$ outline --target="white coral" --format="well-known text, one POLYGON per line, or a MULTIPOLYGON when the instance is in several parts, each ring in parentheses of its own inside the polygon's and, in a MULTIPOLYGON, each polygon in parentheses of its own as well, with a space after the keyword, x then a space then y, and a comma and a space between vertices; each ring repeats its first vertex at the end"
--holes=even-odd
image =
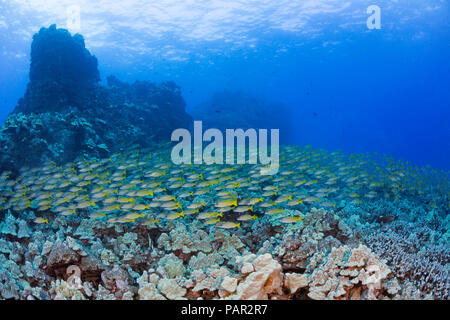
POLYGON ((309 275, 309 291, 308 296, 313 299, 358 299, 362 298, 375 299, 390 271, 385 262, 377 257, 370 249, 363 245, 356 248, 352 248, 345 245, 337 248, 333 248, 329 254, 317 253, 311 260, 309 267, 312 271, 309 275))

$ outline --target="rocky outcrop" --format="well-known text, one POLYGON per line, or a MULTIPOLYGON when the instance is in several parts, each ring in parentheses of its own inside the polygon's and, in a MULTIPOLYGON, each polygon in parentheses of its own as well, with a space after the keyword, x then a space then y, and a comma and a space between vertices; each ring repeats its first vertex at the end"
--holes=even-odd
POLYGON ((69 106, 82 108, 89 105, 96 93, 97 84, 100 79, 99 72, 97 68, 97 59, 86 49, 83 37, 78 34, 72 36, 66 29, 57 29, 55 24, 47 28, 42 28, 38 33, 34 35, 31 47, 31 60, 28 85, 24 97, 19 102, 14 112, 44 112, 64 110, 69 106))
POLYGON ((39 166, 51 161, 61 164, 80 158, 94 157, 99 158, 107 157, 112 153, 138 145, 142 147, 151 147, 155 141, 169 140, 172 131, 177 128, 186 128, 190 126, 191 118, 185 111, 185 104, 179 87, 174 82, 153 83, 145 81, 137 81, 132 84, 123 83, 114 77, 108 77, 107 85, 99 84, 99 73, 97 67, 97 59, 86 49, 83 37, 78 34, 72 36, 67 30, 58 29, 53 25, 48 28, 42 28, 33 38, 31 53, 30 79, 24 96, 0 128, 0 170, 9 170, 14 171, 25 166, 39 166))

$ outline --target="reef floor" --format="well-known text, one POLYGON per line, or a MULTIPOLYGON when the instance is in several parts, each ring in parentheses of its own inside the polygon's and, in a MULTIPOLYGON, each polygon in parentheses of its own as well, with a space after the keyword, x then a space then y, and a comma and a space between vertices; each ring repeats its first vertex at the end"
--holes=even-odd
POLYGON ((449 299, 449 181, 447 172, 415 167, 380 155, 332 153, 307 147, 287 146, 280 149, 280 167, 277 175, 263 176, 258 165, 174 165, 170 160, 170 149, 162 146, 159 151, 132 149, 104 159, 85 159, 58 166, 52 163, 38 168, 24 168, 14 177, 8 172, 0 173, 0 299, 105 299, 109 300, 224 299, 449 299))

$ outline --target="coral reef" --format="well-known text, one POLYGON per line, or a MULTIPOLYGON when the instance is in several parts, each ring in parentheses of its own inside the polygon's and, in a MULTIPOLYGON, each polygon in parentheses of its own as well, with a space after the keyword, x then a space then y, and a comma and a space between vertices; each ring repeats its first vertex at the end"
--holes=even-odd
POLYGON ((236 294, 228 297, 232 299, 240 299, 263 300, 268 299, 270 295, 272 297, 280 296, 282 292, 283 277, 281 265, 275 260, 274 260, 270 254, 265 254, 260 256, 254 257, 254 255, 248 256, 244 256, 242 260, 252 264, 253 270, 251 271, 247 268, 245 268, 246 274, 245 278, 241 280, 236 289, 236 294))
POLYGON ((386 264, 375 255, 365 245, 360 245, 356 248, 352 248, 347 246, 334 247, 331 251, 314 255, 309 263, 307 268, 309 283, 309 297, 316 300, 329 299, 345 299, 358 300, 362 298, 375 299, 379 298, 378 290, 381 290, 383 283, 391 271, 386 264))
MULTIPOLYGON (((163 140, 176 127, 187 127, 189 120, 179 88, 172 81, 156 84, 144 81, 126 84, 111 76, 105 85, 100 85, 97 61, 85 47, 83 38, 53 26, 40 30, 33 40, 29 84, 24 97, 0 130, 0 299, 57 300, 79 300, 270 299, 274 300, 293 299, 449 299, 450 223, 448 174, 414 167, 374 155, 358 155, 282 145, 279 174, 262 176, 257 165, 225 167, 218 165, 172 165, 169 145, 163 140)), ((273 109, 248 96, 225 93, 216 96, 200 113, 210 125, 243 128, 276 125, 277 117, 270 117, 272 122, 261 123, 273 109), (230 118, 216 116, 226 107, 230 118), (243 110, 248 116, 236 121, 243 110)))
POLYGON ((348 236, 348 227, 342 228, 346 222, 331 211, 313 208, 305 216, 315 217, 315 222, 305 226, 283 225, 280 233, 258 244, 246 245, 238 234, 224 230, 212 228, 207 232, 199 223, 186 224, 178 221, 161 224, 150 238, 149 230, 132 224, 118 226, 73 215, 65 224, 55 219, 48 226, 32 224, 33 216, 21 218, 9 212, 1 224, 0 249, 0 298, 5 299, 101 299, 109 300, 126 299, 154 300, 177 299, 426 299, 433 298, 448 299, 448 250, 440 246, 426 255, 409 247, 410 239, 399 233, 408 230, 397 224, 390 225, 384 233, 371 233, 365 245, 348 236), (69 268, 78 268, 80 277, 77 282, 71 279, 75 273, 69 268), (420 255, 421 260, 408 255, 420 255), (22 234, 20 228, 29 230, 22 234))
POLYGON ((438 299, 449 299, 449 290, 450 286, 449 271, 450 251, 449 247, 439 243, 438 239, 432 239, 433 231, 427 227, 411 223, 397 222, 383 227, 382 232, 378 230, 367 234, 367 243, 375 253, 387 259, 398 279, 409 279, 413 282, 415 287, 419 288, 422 296, 433 293, 438 299))
MULTIPOLYGON (((356 178, 344 176, 345 182, 331 189, 319 185, 316 170, 313 178, 300 177, 293 181, 285 178, 294 172, 286 170, 275 176, 261 177, 250 182, 254 169, 243 167, 236 168, 208 167, 204 170, 171 166, 167 161, 170 148, 152 151, 134 148, 109 159, 89 161, 85 160, 60 167, 54 164, 41 168, 25 168, 17 178, 10 178, 10 172, 0 174, 0 299, 99 299, 118 300, 141 299, 380 299, 449 299, 449 228, 447 186, 435 192, 432 204, 422 189, 399 191, 397 187, 385 186, 372 182, 374 190, 364 190, 365 180, 355 185, 356 178), (235 175, 239 181, 230 181, 235 175), (311 193, 328 199, 322 200, 311 193), (194 178, 197 185, 192 189, 194 178)), ((323 179, 325 183, 338 184, 331 172, 331 178, 323 179)))

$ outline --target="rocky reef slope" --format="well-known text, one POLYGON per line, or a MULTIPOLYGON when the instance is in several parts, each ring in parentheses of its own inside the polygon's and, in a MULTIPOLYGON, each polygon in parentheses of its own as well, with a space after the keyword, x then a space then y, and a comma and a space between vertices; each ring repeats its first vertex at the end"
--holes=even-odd
POLYGON ((25 94, 0 129, 0 171, 7 170, 15 171, 24 166, 38 166, 50 161, 61 163, 73 160, 78 157, 105 157, 112 153, 134 144, 149 146, 156 140, 169 139, 172 129, 189 126, 190 118, 185 111, 185 103, 181 95, 180 88, 173 82, 154 83, 139 81, 132 84, 123 83, 113 77, 109 77, 106 86, 99 84, 100 78, 96 58, 86 49, 83 37, 78 34, 72 36, 67 30, 58 29, 53 25, 48 28, 42 28, 33 38, 31 49, 30 77, 25 94))

